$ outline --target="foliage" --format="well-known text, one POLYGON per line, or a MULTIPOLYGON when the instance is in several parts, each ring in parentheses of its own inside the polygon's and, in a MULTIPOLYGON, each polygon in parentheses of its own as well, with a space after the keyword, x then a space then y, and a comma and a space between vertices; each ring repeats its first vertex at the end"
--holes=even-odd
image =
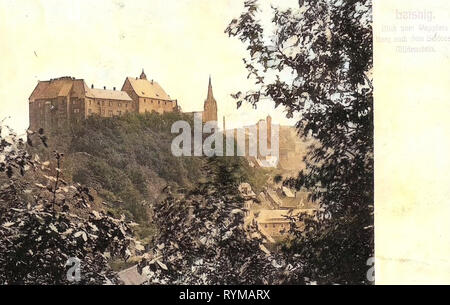
POLYGON ((273 180, 275 184, 276 184, 280 183, 283 179, 282 175, 278 174, 274 176, 273 180))
MULTIPOLYGON (((147 208, 147 204, 157 200, 160 190, 167 185, 186 187, 192 187, 192 182, 199 178, 199 169, 202 164, 201 158, 196 157, 186 158, 178 158, 173 156, 170 150, 171 143, 173 136, 170 132, 173 122, 180 120, 192 121, 192 117, 179 113, 148 113, 140 114, 130 113, 119 117, 109 118, 93 116, 75 125, 51 131, 49 138, 49 147, 65 152, 65 162, 63 166, 69 180, 87 185, 96 190, 98 195, 104 200, 112 203, 111 212, 123 213, 130 219, 138 222, 144 226, 151 226, 147 208)), ((38 151, 42 155, 46 156, 46 152, 38 151)))
POLYGON ((208 167, 204 169, 212 179, 208 182, 200 185, 194 190, 186 194, 173 194, 169 191, 166 200, 154 206, 155 214, 155 219, 160 229, 157 236, 153 256, 140 264, 141 271, 149 275, 149 283, 166 284, 278 284, 286 281, 289 273, 295 269, 292 265, 288 265, 282 258, 273 256, 264 246, 266 240, 258 230, 255 223, 245 223, 245 211, 242 199, 237 191, 239 180, 233 169, 223 170, 226 165, 221 163, 225 158, 209 159, 208 167))
MULTIPOLYGON (((237 100, 238 106, 245 101, 255 106, 267 97, 286 109, 288 118, 298 114, 300 118, 296 126, 303 137, 311 137, 317 140, 318 145, 311 145, 305 160, 307 169, 301 172, 297 178, 285 182, 298 188, 304 187, 312 192, 312 199, 320 202, 321 210, 315 217, 300 216, 308 225, 304 232, 297 232, 297 240, 284 250, 289 255, 295 255, 307 265, 302 274, 317 279, 319 283, 366 283, 366 260, 373 255, 373 90, 371 73, 373 68, 372 51, 371 0, 301 0, 298 7, 285 10, 273 8, 272 32, 268 32, 259 21, 258 0, 246 0, 245 10, 239 18, 232 20, 226 31, 229 35, 238 37, 247 47, 249 55, 244 61, 250 77, 255 80, 255 90, 244 93, 238 92, 233 95, 237 100)), ((293 231, 297 231, 293 223, 293 231)))
POLYGON ((39 137, 41 142, 47 145, 47 139, 42 130, 38 133, 28 132, 27 144, 10 130, 5 137, 0 130, 0 154, 2 158, 0 169, 6 172, 7 178, 1 178, 3 184, 0 188, 0 284, 92 284, 117 283, 117 277, 108 265, 108 257, 129 257, 131 246, 135 244, 130 226, 121 219, 116 219, 98 211, 91 209, 92 196, 87 188, 78 184, 70 185, 64 180, 61 165, 63 154, 54 151, 57 167, 53 170, 49 167, 50 161, 41 162, 38 156, 29 155, 27 145, 37 145, 33 139, 39 137), (69 258, 78 258, 80 262, 80 281, 70 282, 67 276, 68 269, 73 265, 67 263, 69 258))

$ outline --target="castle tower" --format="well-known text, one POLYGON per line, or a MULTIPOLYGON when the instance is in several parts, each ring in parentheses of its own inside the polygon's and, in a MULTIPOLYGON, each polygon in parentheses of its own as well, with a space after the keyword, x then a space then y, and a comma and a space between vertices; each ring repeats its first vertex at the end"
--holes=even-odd
POLYGON ((144 73, 144 69, 142 69, 142 73, 140 75, 140 79, 142 79, 146 80, 147 78, 146 79, 146 74, 144 73))
POLYGON ((216 121, 217 123, 217 103, 213 96, 213 94, 211 82, 211 77, 209 77, 209 81, 207 98, 206 99, 204 103, 203 120, 203 122, 216 121))

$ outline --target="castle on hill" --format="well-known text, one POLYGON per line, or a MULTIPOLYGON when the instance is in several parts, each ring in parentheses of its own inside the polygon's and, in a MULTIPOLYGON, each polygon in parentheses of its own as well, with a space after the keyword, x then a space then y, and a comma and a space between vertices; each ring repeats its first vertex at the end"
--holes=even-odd
MULTIPOLYGON (((39 81, 29 98, 29 111, 30 129, 35 130, 42 128, 46 129, 60 127, 67 123, 78 122, 92 115, 107 117, 119 116, 130 112, 135 113, 155 112, 160 113, 181 111, 177 99, 172 99, 156 81, 147 79, 143 69, 139 77, 126 77, 121 90, 110 90, 105 87, 101 89, 86 86, 85 80, 67 76, 45 81, 39 81)), ((209 78, 208 92, 202 113, 204 122, 211 121, 217 121, 217 103, 212 94, 211 78, 209 78)))

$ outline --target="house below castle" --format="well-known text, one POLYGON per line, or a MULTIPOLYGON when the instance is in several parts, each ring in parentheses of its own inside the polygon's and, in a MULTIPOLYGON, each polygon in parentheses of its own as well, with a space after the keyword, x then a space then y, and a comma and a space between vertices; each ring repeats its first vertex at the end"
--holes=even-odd
POLYGON ((92 87, 88 87, 83 79, 76 79, 72 77, 63 77, 46 81, 39 81, 32 93, 29 99, 29 107, 30 129, 35 130, 41 127, 45 129, 55 127, 59 127, 68 122, 78 122, 86 118, 91 115, 97 115, 103 117, 119 116, 128 112, 141 113, 150 112, 154 111, 160 113, 177 111, 179 109, 177 100, 171 99, 170 97, 157 82, 148 80, 143 70, 139 78, 126 77, 121 90, 116 90, 115 86, 112 91, 105 88, 99 89, 92 87))

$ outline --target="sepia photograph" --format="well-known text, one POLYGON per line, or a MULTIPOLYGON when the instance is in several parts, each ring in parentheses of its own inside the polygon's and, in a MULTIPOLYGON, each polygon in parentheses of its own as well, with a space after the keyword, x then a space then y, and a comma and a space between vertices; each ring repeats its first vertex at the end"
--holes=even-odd
MULTIPOLYGON (((410 9, 384 1, 358 0, 137 0, 57 0, 0 0, 0 285, 99 285, 172 287, 174 301, 275 300, 277 286, 351 285, 448 283, 448 277, 427 277, 425 271, 409 280, 390 263, 434 263, 431 259, 409 256, 420 253, 402 244, 403 222, 387 215, 407 215, 406 204, 388 204, 398 188, 392 183, 409 184, 397 175, 389 156, 405 160, 400 147, 391 146, 409 138, 397 136, 398 128, 415 129, 396 120, 401 103, 392 98, 408 77, 393 72, 396 64, 419 64, 420 57, 445 55, 448 65, 446 25, 435 21, 449 12, 423 6, 410 9), (374 23, 373 12, 378 11, 379 23, 374 23), (374 112, 374 89, 378 113, 374 112)), ((415 218, 407 218, 413 235, 415 218)), ((411 89, 410 95, 420 95, 421 89, 411 89)), ((431 250, 422 244, 416 248, 431 250)))
POLYGON ((274 2, 250 0, 246 1, 93 1, 58 1, 2 2, 9 15, 4 22, 23 23, 20 27, 9 27, 5 39, 12 43, 21 35, 22 47, 9 56, 11 61, 26 58, 12 77, 2 120, 1 257, 0 281, 4 284, 371 284, 374 280, 373 200, 374 196, 373 152, 372 11, 371 1, 288 1, 274 2))

